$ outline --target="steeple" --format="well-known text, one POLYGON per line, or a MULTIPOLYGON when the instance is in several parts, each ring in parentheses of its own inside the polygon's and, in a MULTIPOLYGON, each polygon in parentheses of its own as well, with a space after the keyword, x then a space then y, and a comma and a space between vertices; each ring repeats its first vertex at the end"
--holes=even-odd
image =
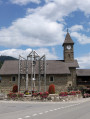
POLYGON ((67 28, 67 32, 63 45, 62 45, 64 49, 63 51, 64 59, 65 62, 73 62, 74 60, 74 46, 73 48, 74 44, 74 43, 70 36, 69 31, 68 33, 68 29, 67 28))
POLYGON ((72 40, 68 31, 68 30, 67 28, 67 32, 63 45, 66 44, 74 44, 73 40, 72 40))

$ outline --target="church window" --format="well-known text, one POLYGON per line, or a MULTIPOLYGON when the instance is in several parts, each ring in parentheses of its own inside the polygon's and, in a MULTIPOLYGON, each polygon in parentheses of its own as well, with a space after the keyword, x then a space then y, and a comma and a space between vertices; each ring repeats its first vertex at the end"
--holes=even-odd
POLYGON ((52 82, 54 82, 54 76, 50 76, 50 77, 49 81, 52 82))
POLYGON ((70 87, 73 85, 69 84, 70 87))
POLYGON ((11 79, 12 82, 15 82, 16 81, 16 77, 14 75, 11 79))

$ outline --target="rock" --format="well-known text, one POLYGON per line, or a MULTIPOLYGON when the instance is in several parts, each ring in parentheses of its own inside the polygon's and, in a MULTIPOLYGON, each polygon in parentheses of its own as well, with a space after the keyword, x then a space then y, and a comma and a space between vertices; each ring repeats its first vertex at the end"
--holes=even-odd
POLYGON ((5 95, 1 93, 0 96, 0 100, 3 100, 5 96, 3 96, 5 95))

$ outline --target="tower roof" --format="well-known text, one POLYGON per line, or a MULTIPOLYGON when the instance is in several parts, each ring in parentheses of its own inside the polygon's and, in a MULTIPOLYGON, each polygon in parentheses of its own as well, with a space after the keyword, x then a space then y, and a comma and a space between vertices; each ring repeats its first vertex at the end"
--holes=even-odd
POLYGON ((73 40, 71 38, 69 33, 67 32, 64 43, 63 42, 63 46, 65 44, 74 44, 73 40))

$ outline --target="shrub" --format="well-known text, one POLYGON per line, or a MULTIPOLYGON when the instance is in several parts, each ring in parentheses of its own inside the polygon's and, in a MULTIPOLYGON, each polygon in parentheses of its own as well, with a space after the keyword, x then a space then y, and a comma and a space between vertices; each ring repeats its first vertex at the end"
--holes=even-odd
POLYGON ((23 93, 13 93, 9 92, 11 93, 7 94, 7 97, 10 98, 14 99, 17 98, 23 97, 23 93))
POLYGON ((44 93, 40 92, 37 94, 41 96, 41 95, 44 93))
POLYGON ((12 92, 14 93, 18 92, 18 87, 19 86, 15 85, 14 84, 12 92))
POLYGON ((70 95, 76 95, 76 91, 72 91, 71 90, 70 95))
POLYGON ((76 94, 81 94, 81 91, 76 91, 76 94))
POLYGON ((49 93, 47 92, 43 92, 45 93, 41 93, 40 96, 42 99, 46 99, 48 97, 49 93))
POLYGON ((38 95, 38 93, 34 93, 31 95, 37 97, 38 95))
POLYGON ((25 95, 29 95, 29 91, 27 89, 24 93, 25 95))
POLYGON ((68 92, 60 92, 59 96, 67 96, 68 94, 68 92))
POLYGON ((7 95, 8 98, 12 98, 12 94, 14 93, 11 92, 8 94, 7 95))
POLYGON ((23 93, 19 93, 17 95, 19 98, 23 97, 24 94, 23 93))
POLYGON ((56 85, 52 84, 50 85, 49 86, 48 93, 51 94, 55 94, 55 86, 56 85))

